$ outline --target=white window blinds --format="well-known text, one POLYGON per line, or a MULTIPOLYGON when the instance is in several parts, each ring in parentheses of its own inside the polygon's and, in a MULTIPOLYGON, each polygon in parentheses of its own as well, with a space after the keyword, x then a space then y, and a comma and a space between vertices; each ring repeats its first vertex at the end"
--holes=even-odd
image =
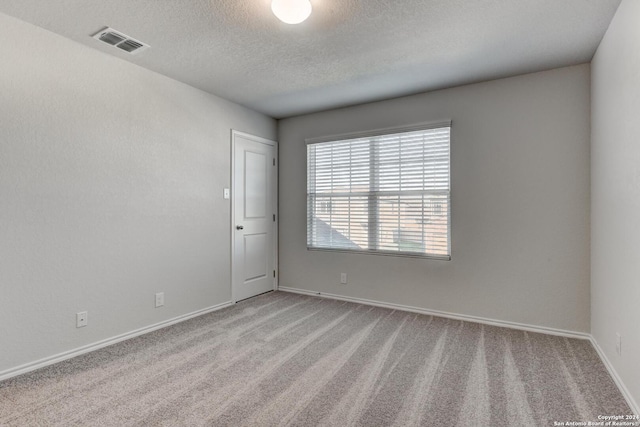
POLYGON ((310 142, 307 146, 307 245, 309 249, 328 249, 409 255, 450 259, 450 122, 435 127, 395 130, 391 133, 322 142, 310 142))

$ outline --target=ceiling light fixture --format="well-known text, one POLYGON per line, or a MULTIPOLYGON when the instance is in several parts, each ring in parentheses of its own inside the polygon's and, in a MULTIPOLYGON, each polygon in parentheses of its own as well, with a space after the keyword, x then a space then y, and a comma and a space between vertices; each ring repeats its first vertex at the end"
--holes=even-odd
POLYGON ((309 0, 272 0, 271 8, 275 16, 282 21, 288 24, 299 24, 308 18, 312 11, 312 6, 309 0))

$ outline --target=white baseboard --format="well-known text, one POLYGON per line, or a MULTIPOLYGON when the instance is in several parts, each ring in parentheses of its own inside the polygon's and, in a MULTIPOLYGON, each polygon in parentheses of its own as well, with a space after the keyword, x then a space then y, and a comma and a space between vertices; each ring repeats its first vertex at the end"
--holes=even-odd
POLYGON ((487 318, 440 311, 373 300, 351 297, 340 295, 294 288, 284 287, 280 286, 279 291, 318 296, 337 300, 346 301, 368 305, 411 312, 478 323, 509 328, 553 335, 582 339, 591 339, 591 334, 585 333, 532 325, 487 318))
POLYGON ((608 371, 618 388, 621 392, 627 403, 635 415, 640 415, 640 407, 631 394, 621 379, 608 358, 593 336, 592 335, 590 339, 592 344, 608 371))
POLYGON ((32 362, 0 372, 0 381, 19 375, 50 365, 120 342, 190 319, 234 305, 230 301, 196 311, 132 331, 87 345, 32 362))
POLYGON ((640 415, 640 411, 639 407, 608 359, 607 357, 591 334, 538 326, 524 324, 480 317, 464 315, 390 303, 333 294, 280 286, 279 291, 317 296, 332 299, 357 303, 430 315, 485 324, 560 336, 589 340, 592 344, 627 403, 635 415, 640 415))

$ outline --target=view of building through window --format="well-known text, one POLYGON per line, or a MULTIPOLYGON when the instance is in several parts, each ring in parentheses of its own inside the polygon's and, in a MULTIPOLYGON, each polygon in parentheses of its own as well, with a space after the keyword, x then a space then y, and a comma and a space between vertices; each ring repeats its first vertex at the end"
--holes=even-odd
POLYGON ((450 202, 449 165, 450 125, 440 127, 344 140, 308 144, 308 248, 401 253, 449 258, 450 254, 450 226, 449 222, 450 202))

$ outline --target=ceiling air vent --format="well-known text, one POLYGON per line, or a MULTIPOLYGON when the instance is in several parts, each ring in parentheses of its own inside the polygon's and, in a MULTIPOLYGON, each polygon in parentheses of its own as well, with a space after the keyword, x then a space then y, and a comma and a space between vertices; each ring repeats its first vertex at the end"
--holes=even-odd
POLYGON ((150 47, 149 45, 134 39, 114 29, 107 27, 95 34, 93 37, 94 38, 131 54, 136 54, 150 47))

